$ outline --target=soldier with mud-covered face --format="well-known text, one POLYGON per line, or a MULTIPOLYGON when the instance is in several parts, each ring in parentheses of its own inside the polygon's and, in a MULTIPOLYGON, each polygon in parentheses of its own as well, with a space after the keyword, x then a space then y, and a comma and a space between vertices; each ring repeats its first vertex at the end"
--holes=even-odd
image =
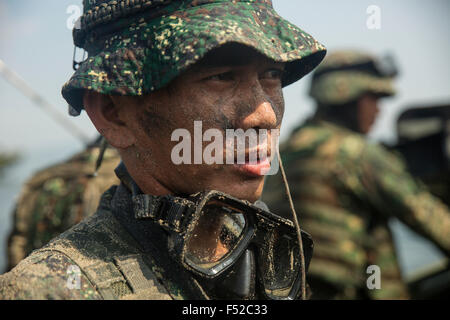
POLYGON ((155 195, 174 194, 192 194, 199 191, 212 189, 220 190, 238 198, 254 202, 260 197, 265 176, 258 173, 264 163, 250 163, 230 165, 222 164, 206 164, 204 160, 199 164, 174 164, 171 158, 173 149, 178 142, 170 139, 172 133, 179 128, 185 128, 191 132, 190 137, 194 137, 194 121, 201 121, 203 132, 213 127, 221 130, 224 137, 226 129, 267 129, 269 134, 269 139, 254 147, 269 149, 267 153, 271 158, 270 145, 270 129, 280 129, 284 110, 284 103, 282 89, 282 80, 285 64, 268 59, 253 49, 239 44, 232 44, 216 49, 165 87, 148 95, 135 97, 104 95, 89 91, 85 94, 84 103, 87 113, 98 130, 121 153, 123 161, 131 175, 144 192, 155 195))
POLYGON ((290 221, 275 214, 259 201, 266 171, 275 155, 273 133, 280 128, 284 111, 282 88, 298 80, 315 68, 325 56, 325 48, 308 34, 278 16, 269 0, 237 1, 98 1, 84 1, 84 11, 79 28, 74 30, 75 45, 88 51, 88 59, 78 64, 76 72, 61 91, 70 106, 70 114, 76 115, 85 110, 95 127, 120 154, 123 161, 115 171, 122 184, 110 189, 102 196, 97 213, 34 253, 10 273, 1 278, 0 298, 11 299, 20 297, 70 299, 288 299, 305 298, 304 274, 312 253, 312 239, 290 221), (266 139, 240 150, 232 147, 229 161, 228 140, 224 139, 214 151, 216 159, 228 161, 198 161, 178 163, 172 158, 179 141, 172 136, 179 129, 188 134, 192 146, 182 151, 196 153, 196 146, 206 150, 211 140, 195 140, 197 123, 201 123, 202 131, 214 130, 224 135, 230 130, 267 131, 266 139), (251 159, 251 153, 256 151, 259 157, 251 159))

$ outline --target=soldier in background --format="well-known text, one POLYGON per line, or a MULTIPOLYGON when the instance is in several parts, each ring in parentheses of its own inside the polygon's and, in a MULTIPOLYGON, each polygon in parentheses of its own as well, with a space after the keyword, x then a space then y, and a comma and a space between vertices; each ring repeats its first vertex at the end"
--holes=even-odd
POLYGON ((115 149, 109 147, 104 151, 102 165, 94 176, 96 164, 101 148, 100 138, 82 151, 66 161, 41 170, 28 180, 24 186, 14 212, 13 227, 8 239, 7 255, 8 253, 7 271, 11 270, 15 265, 27 256, 34 250, 46 245, 50 240, 92 214, 97 208, 101 196, 112 184, 120 184, 113 170, 120 161, 120 157, 115 149))
MULTIPOLYGON (((294 131, 288 140, 281 148, 282 155, 295 204, 302 226, 315 238, 315 248, 309 271, 309 282, 313 292, 312 299, 397 299, 408 298, 409 294, 401 274, 388 221, 390 217, 396 217, 417 232, 432 241, 449 256, 450 250, 450 211, 443 203, 428 192, 425 186, 408 174, 403 160, 379 145, 368 143, 364 135, 370 130, 378 112, 377 102, 380 98, 394 95, 394 89, 392 83, 395 72, 388 60, 383 64, 380 60, 362 52, 352 51, 339 51, 329 55, 314 73, 310 94, 317 101, 317 111, 315 115, 294 131), (367 283, 369 275, 366 268, 371 265, 377 265, 380 269, 381 289, 369 290, 367 283)), ((262 198, 270 207, 277 208, 282 215, 289 216, 289 209, 282 193, 282 186, 278 176, 268 178, 262 198)))

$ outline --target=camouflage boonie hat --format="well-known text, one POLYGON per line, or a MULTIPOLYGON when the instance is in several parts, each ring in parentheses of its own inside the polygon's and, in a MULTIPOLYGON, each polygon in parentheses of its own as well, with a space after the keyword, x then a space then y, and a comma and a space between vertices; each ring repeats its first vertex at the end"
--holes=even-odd
POLYGON ((392 58, 379 59, 363 52, 350 51, 337 51, 329 54, 314 72, 310 90, 310 96, 320 104, 327 105, 339 105, 348 103, 355 100, 365 93, 371 93, 380 97, 387 96, 391 96, 395 94, 395 90, 393 86, 393 78, 397 73, 392 58))
POLYGON ((326 49, 311 36, 279 16, 274 10, 270 0, 229 1, 209 0, 170 1, 165 0, 83 0, 84 12, 78 29, 74 29, 74 41, 76 46, 85 49, 89 55, 86 61, 81 64, 72 77, 63 87, 62 94, 71 107, 71 111, 79 114, 83 108, 81 95, 86 88, 104 94, 138 96, 148 94, 165 86, 191 65, 197 62, 211 50, 227 43, 233 42, 250 46, 269 58, 279 62, 287 62, 283 85, 288 85, 298 80, 315 68, 325 56, 326 49))

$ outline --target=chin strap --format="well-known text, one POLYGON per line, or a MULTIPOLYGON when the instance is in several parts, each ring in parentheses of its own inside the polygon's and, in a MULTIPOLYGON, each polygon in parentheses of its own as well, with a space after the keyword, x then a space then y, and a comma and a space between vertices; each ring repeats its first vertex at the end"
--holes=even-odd
POLYGON ((301 230, 291 196, 289 187, 283 165, 279 150, 277 147, 277 155, 278 159, 285 188, 285 191, 289 201, 291 211, 293 216, 293 220, 296 228, 298 241, 299 243, 300 256, 301 278, 301 300, 306 300, 306 279, 305 262, 301 230))
POLYGON ((108 146, 108 143, 104 137, 102 136, 101 138, 99 150, 99 154, 96 161, 95 170, 93 176, 96 177, 103 161, 104 155, 108 146))

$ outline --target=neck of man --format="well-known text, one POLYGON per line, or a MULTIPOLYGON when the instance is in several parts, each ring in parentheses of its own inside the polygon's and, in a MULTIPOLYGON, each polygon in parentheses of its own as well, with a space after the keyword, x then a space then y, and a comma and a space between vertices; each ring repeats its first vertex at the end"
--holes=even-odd
POLYGON ((133 190, 133 185, 132 180, 137 185, 142 193, 157 196, 170 194, 174 194, 174 192, 164 185, 150 173, 150 175, 147 171, 144 175, 142 170, 151 171, 151 169, 147 168, 143 169, 138 166, 130 164, 122 156, 122 161, 119 166, 115 171, 118 178, 129 188, 127 189, 133 190))

